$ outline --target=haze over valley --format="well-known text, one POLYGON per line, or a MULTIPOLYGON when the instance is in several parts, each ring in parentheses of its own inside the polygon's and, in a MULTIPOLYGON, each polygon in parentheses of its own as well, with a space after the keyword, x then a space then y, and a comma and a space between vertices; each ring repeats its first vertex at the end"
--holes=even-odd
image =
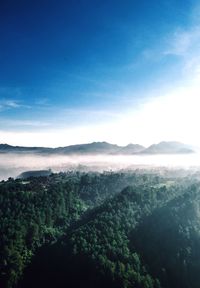
POLYGON ((75 145, 64 147, 55 148, 33 147, 29 147, 11 146, 7 144, 0 144, 0 179, 5 180, 10 177, 16 177, 21 173, 28 170, 37 170, 50 169, 54 172, 66 172, 67 170, 88 171, 97 171, 101 172, 110 170, 115 171, 123 169, 130 169, 132 170, 142 168, 150 169, 153 167, 182 168, 187 169, 191 168, 196 169, 200 167, 200 154, 198 153, 198 149, 182 143, 176 142, 162 142, 157 144, 153 144, 146 148, 138 144, 130 144, 124 147, 107 143, 108 142, 94 142, 94 143, 75 145))

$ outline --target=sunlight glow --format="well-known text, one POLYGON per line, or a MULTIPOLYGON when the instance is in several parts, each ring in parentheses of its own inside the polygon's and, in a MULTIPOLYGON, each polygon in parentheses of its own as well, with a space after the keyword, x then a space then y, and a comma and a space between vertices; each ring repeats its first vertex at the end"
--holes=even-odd
POLYGON ((175 88, 162 96, 155 95, 135 109, 131 108, 125 111, 121 111, 120 116, 115 120, 109 121, 99 124, 93 124, 71 127, 57 129, 53 127, 49 130, 45 128, 45 130, 29 132, 13 131, 0 131, 1 142, 13 145, 34 146, 49 146, 53 147, 60 146, 97 141, 107 141, 112 143, 116 143, 120 145, 126 145, 131 142, 146 145, 159 142, 164 140, 169 141, 175 140, 194 145, 200 146, 200 138, 198 133, 200 120, 200 115, 199 111, 200 103, 200 92, 199 75, 195 75, 198 76, 195 80, 181 87, 175 88))

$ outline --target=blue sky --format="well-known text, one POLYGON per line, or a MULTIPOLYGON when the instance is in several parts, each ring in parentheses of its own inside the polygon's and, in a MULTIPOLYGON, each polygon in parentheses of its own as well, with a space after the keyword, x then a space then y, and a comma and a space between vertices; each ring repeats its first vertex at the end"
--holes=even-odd
POLYGON ((198 102, 200 63, 200 25, 199 21, 200 9, 197 1, 171 0, 167 1, 105 0, 73 0, 69 1, 59 0, 1 0, 0 6, 0 141, 16 145, 57 146, 95 141, 107 141, 124 145, 130 142, 145 144, 163 140, 177 140, 196 143, 198 139, 190 130, 196 131, 198 119, 195 113, 198 102))

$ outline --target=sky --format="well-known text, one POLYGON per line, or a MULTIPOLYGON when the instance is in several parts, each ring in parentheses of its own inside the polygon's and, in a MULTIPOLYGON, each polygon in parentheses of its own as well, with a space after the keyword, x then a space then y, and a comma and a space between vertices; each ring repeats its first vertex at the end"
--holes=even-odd
POLYGON ((0 143, 7 143, 13 145, 55 147, 97 141, 105 141, 122 145, 130 143, 139 143, 146 146, 162 141, 177 141, 200 146, 199 127, 200 115, 200 6, 197 0, 145 0, 20 0, 0 0, 0 143))

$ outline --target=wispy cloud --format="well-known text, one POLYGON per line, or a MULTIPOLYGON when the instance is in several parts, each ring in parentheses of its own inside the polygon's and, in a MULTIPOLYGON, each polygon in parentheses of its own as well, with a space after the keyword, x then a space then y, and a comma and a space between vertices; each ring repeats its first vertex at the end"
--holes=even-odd
POLYGON ((159 62, 163 63, 163 59, 166 58, 166 64, 168 60, 167 57, 174 57, 169 60, 173 62, 174 67, 176 63, 179 70, 179 75, 180 77, 180 72, 184 74, 190 73, 191 71, 192 75, 197 72, 194 71, 199 71, 200 59, 200 23, 199 19, 200 11, 200 6, 198 1, 193 1, 198 3, 193 4, 190 11, 188 11, 187 17, 188 23, 180 25, 172 28, 171 30, 164 34, 160 36, 153 47, 149 47, 141 52, 141 58, 147 61, 154 63, 159 62), (182 69, 180 68, 182 64, 182 69))
POLYGON ((46 97, 42 98, 40 98, 35 100, 35 105, 40 106, 46 106, 44 107, 49 106, 50 106, 50 102, 49 104, 50 100, 49 102, 50 99, 46 97))
POLYGON ((163 48, 162 53, 163 57, 172 56, 178 57, 182 64, 182 71, 183 76, 189 79, 199 78, 200 72, 200 26, 199 21, 194 21, 194 17, 195 13, 199 15, 198 8, 191 16, 192 20, 190 25, 186 28, 182 28, 178 27, 170 34, 165 41, 165 48, 163 48))
POLYGON ((13 108, 17 108, 21 107, 20 103, 18 101, 10 99, 8 100, 2 99, 4 100, 0 100, 0 110, 13 108))
POLYGON ((33 120, 24 120, 12 119, 0 118, 0 123, 3 123, 3 126, 6 128, 29 127, 46 127, 52 125, 49 122, 33 120))
POLYGON ((12 99, 0 99, 0 111, 6 110, 9 109, 26 108, 31 108, 29 107, 31 106, 27 105, 24 104, 20 102, 22 101, 12 99))
POLYGON ((200 45, 200 26, 193 26, 195 27, 191 27, 188 30, 178 29, 172 33, 169 37, 167 41, 169 42, 167 49, 162 53, 165 55, 173 55, 177 56, 186 57, 194 51, 198 50, 199 53, 200 45))

